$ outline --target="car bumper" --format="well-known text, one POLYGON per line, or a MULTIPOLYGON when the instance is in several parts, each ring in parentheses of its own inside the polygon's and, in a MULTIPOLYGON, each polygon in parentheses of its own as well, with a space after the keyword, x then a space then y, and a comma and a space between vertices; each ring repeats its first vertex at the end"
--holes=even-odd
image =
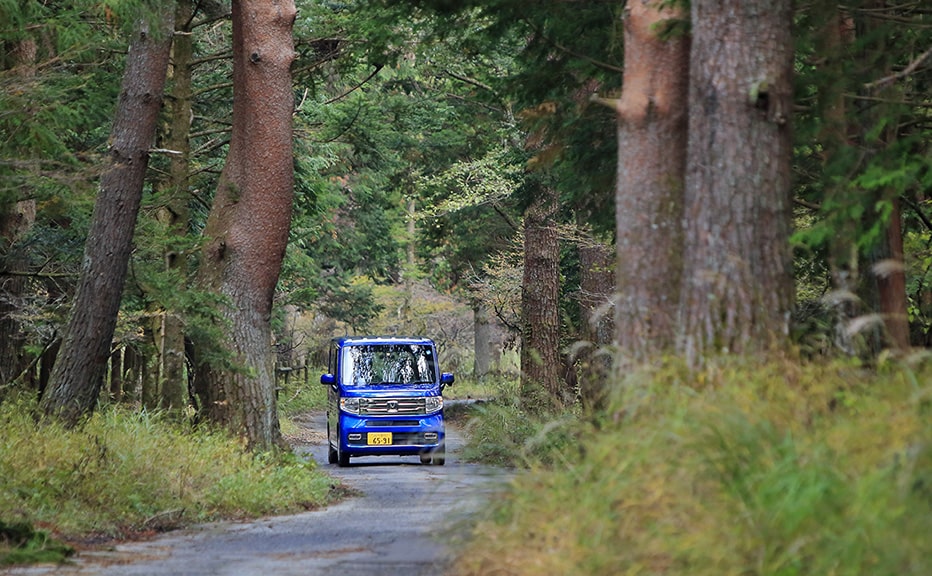
POLYGON ((445 435, 443 415, 442 412, 433 415, 399 418, 363 417, 342 413, 340 419, 340 450, 353 456, 372 455, 415 455, 425 453, 444 445, 445 435))

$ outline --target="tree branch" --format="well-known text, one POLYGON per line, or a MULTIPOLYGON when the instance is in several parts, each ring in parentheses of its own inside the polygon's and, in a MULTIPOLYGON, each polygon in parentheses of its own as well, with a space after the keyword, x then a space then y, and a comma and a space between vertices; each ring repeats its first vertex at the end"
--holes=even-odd
POLYGON ((581 59, 603 69, 619 73, 624 73, 623 67, 600 61, 571 49, 550 38, 542 32, 540 28, 534 25, 525 19, 525 20, 539 36, 559 50, 577 58, 581 59))
POLYGON ((910 198, 906 198, 905 196, 901 196, 901 198, 915 213, 920 220, 925 226, 927 230, 932 231, 932 222, 926 215, 918 204, 910 198))
POLYGON ((932 47, 930 47, 901 71, 872 82, 865 84, 865 88, 872 89, 886 85, 911 74, 928 58, 932 55, 932 47))
POLYGON ((361 87, 374 77, 382 68, 382 65, 378 65, 372 73, 360 82, 342 94, 327 101, 322 104, 324 105, 328 105, 340 100, 361 87))

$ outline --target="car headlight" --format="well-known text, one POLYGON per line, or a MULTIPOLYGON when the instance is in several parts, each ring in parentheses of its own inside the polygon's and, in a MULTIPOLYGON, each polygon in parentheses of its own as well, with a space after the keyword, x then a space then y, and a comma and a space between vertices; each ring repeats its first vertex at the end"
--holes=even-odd
POLYGON ((345 412, 358 415, 360 414, 360 398, 354 397, 340 397, 340 409, 345 412))
POLYGON ((431 397, 425 397, 425 408, 427 414, 430 414, 441 411, 443 407, 443 400, 442 396, 435 396, 431 397))

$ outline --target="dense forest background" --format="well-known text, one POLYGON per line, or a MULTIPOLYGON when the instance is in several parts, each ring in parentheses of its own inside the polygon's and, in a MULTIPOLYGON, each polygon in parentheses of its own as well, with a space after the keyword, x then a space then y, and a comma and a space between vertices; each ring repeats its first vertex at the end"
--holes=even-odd
POLYGON ((932 336, 932 10, 924 0, 560 1, 476 0, 175 0, 90 1, 0 0, 0 424, 0 554, 9 545, 7 520, 71 535, 131 534, 215 519, 301 510, 339 497, 330 478, 288 450, 278 407, 314 389, 321 348, 332 335, 418 333, 438 340, 443 361, 463 385, 481 381, 492 400, 470 409, 464 458, 514 467, 514 478, 457 551, 454 574, 930 574, 932 523, 932 438, 928 351, 932 336))
MULTIPOLYGON (((711 50, 725 6, 627 5, 623 2, 420 1, 298 2, 293 28, 292 90, 293 200, 287 244, 269 315, 272 339, 264 353, 281 371, 314 364, 321 342, 335 334, 373 331, 423 333, 438 339, 457 372, 482 378, 494 371, 504 350, 516 350, 527 406, 564 406, 600 400, 612 349, 623 364, 673 352, 700 364, 705 354, 785 351, 801 358, 843 356, 866 360, 928 347, 932 318, 929 118, 932 41, 931 10, 918 2, 816 2, 781 8, 769 22, 748 11, 746 20, 775 34, 725 33, 732 55, 752 54, 730 70, 688 63, 688 51, 711 50), (751 117, 727 142, 729 107, 702 120, 701 80, 717 86, 734 73, 751 117), (645 78, 654 83, 642 124, 631 106, 645 78), (649 175, 646 159, 681 155, 685 164, 649 175), (752 170, 742 175, 727 166, 746 149, 752 170), (690 133, 657 131, 666 113, 690 133), (686 197, 653 197, 654 190, 681 190, 686 197), (719 298, 719 306, 698 310, 709 295, 719 298), (723 245, 701 243, 720 229, 723 245), (727 236, 731 228, 768 234, 727 236), (723 168, 700 178, 702 164, 723 168), (760 157, 780 160, 759 171, 760 157), (681 55, 663 56, 678 43, 681 55)), ((140 22, 165 22, 154 3, 3 3, 0 115, 0 399, 14 390, 46 391, 83 271, 94 203, 100 203, 129 65, 127 48, 140 22)), ((206 279, 212 233, 204 234, 225 163, 237 162, 246 174, 264 167, 261 140, 231 152, 237 77, 229 4, 180 0, 175 7, 173 32, 152 30, 173 40, 154 137, 146 152, 147 167, 114 329, 95 394, 170 410, 205 409, 219 401, 198 385, 212 380, 199 366, 247 376, 253 366, 227 344, 225 308, 237 308, 236 298, 206 279)), ((246 228, 262 228, 263 213, 240 216, 246 228)))

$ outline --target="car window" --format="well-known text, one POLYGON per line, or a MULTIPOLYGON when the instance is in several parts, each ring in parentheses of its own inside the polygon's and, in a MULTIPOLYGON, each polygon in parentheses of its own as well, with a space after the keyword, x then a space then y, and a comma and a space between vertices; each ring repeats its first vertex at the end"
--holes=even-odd
POLYGON ((347 386, 363 386, 387 384, 433 384, 437 379, 432 347, 415 344, 368 344, 348 346, 344 349, 342 381, 347 386))

